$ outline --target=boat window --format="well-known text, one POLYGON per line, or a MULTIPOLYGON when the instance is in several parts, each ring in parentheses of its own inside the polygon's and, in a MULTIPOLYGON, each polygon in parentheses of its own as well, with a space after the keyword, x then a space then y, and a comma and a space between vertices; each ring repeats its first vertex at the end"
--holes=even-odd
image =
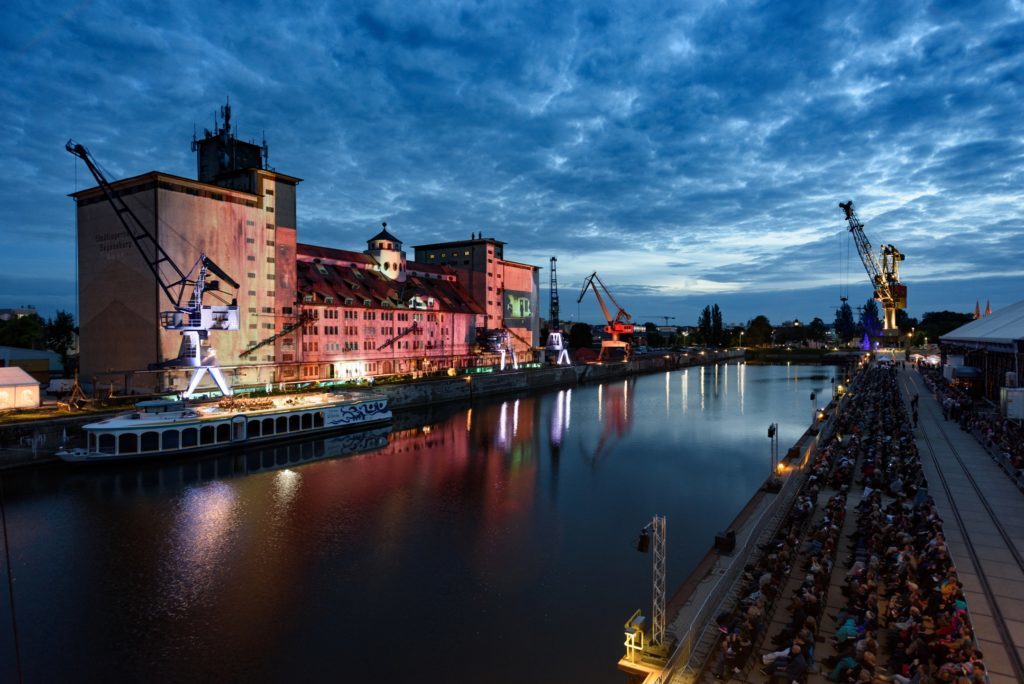
POLYGON ((160 438, 159 433, 152 431, 147 431, 142 434, 141 439, 141 451, 146 452, 159 450, 160 446, 160 438))
POLYGON ((304 430, 312 428, 312 414, 306 413, 301 416, 301 426, 304 430))
POLYGON ((93 433, 88 433, 88 448, 87 446, 88 451, 96 451, 96 435, 93 433))
POLYGON ((288 429, 288 422, 286 417, 282 416, 276 419, 276 433, 281 434, 287 433, 288 429))
POLYGON ((111 454, 115 453, 115 437, 111 434, 101 434, 99 437, 99 445, 98 452, 105 453, 111 454))
POLYGON ((248 424, 248 435, 251 437, 259 437, 260 433, 261 421, 257 420, 251 420, 248 424))
POLYGON ((231 425, 224 423, 217 426, 216 431, 216 442, 229 442, 231 439, 231 425))
POLYGON ((206 425, 200 429, 200 444, 203 445, 213 444, 215 440, 215 430, 213 426, 206 425))
POLYGON ((314 427, 319 428, 324 426, 324 412, 320 411, 314 414, 314 427))
POLYGON ((175 429, 169 429, 162 433, 162 448, 165 450, 177 449, 179 446, 179 432, 175 429))
POLYGON ((197 445, 197 440, 198 432, 196 428, 190 427, 191 428, 186 428, 182 431, 181 444, 183 448, 193 447, 197 445))
POLYGON ((300 419, 298 415, 292 415, 289 419, 289 431, 298 431, 300 428, 300 419))
POLYGON ((119 436, 118 454, 136 453, 138 450, 138 441, 137 436, 133 433, 125 433, 119 436))
POLYGON ((263 434, 268 436, 274 434, 274 419, 270 418, 266 418, 262 420, 263 426, 262 430, 263 434))

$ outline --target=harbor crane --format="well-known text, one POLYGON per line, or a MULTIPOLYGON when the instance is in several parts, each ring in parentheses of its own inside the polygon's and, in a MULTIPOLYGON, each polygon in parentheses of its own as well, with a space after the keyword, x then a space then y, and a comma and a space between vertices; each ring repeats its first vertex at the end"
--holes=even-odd
POLYGON ((852 200, 840 202, 839 207, 843 210, 861 260, 874 287, 873 298, 880 302, 884 312, 883 335, 890 338, 898 335, 895 312, 907 306, 907 287, 900 281, 899 264, 906 258, 893 244, 883 244, 880 249, 881 263, 874 255, 871 244, 864 232, 862 224, 856 214, 852 200))
POLYGON ((66 143, 66 150, 84 162, 99 186, 122 226, 137 248, 174 310, 159 313, 163 329, 179 331, 182 337, 181 347, 177 358, 157 365, 157 367, 182 367, 195 369, 188 386, 182 395, 186 399, 191 397, 202 378, 208 373, 225 397, 233 394, 217 363, 215 351, 208 339, 210 331, 239 330, 239 317, 237 299, 233 296, 229 305, 206 305, 203 300, 206 293, 220 291, 220 282, 206 279, 210 273, 237 291, 239 285, 203 253, 186 274, 163 248, 155 236, 111 185, 86 148, 72 139, 66 143))
POLYGON ((550 308, 549 331, 545 351, 555 357, 555 365, 570 365, 568 353, 563 332, 560 327, 559 316, 559 300, 556 269, 557 258, 553 256, 550 259, 550 308))
POLYGON ((626 336, 633 336, 635 327, 630 316, 618 303, 595 271, 586 278, 577 301, 581 302, 589 287, 593 290, 607 322, 603 332, 611 334, 611 340, 602 340, 598 361, 603 361, 607 349, 621 349, 624 354, 624 360, 628 360, 630 353, 630 343, 621 337, 626 336), (613 317, 601 294, 602 290, 617 310, 613 317))

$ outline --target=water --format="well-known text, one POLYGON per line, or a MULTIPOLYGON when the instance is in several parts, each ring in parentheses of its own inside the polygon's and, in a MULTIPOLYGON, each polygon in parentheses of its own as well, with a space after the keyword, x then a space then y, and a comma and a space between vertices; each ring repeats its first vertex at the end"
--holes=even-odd
MULTIPOLYGON (((465 407, 439 407, 437 415, 400 415, 394 429, 176 463, 45 469, 2 476, 19 638, 25 681, 142 680, 148 681, 265 680, 485 681, 623 681, 614 664, 622 653, 622 625, 637 607, 650 614, 651 557, 633 549, 639 530, 656 512, 668 516, 668 593, 676 588, 768 475, 768 423, 779 422, 782 452, 799 437, 811 419, 810 391, 828 397, 833 368, 730 365, 691 369, 465 407)), ((0 597, 0 680, 14 677, 8 596, 0 597)))

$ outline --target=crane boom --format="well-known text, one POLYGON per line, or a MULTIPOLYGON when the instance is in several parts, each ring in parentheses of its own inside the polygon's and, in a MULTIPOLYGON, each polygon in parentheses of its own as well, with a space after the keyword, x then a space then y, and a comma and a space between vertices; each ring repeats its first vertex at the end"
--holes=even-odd
POLYGON ((207 341, 209 330, 238 330, 239 324, 237 301, 233 298, 229 306, 208 306, 203 303, 204 292, 219 289, 219 283, 206 282, 207 272, 219 277, 233 288, 238 289, 239 285, 205 254, 201 254, 187 274, 163 248, 156 237, 114 189, 85 147, 73 140, 68 140, 65 149, 83 161, 96 181, 122 226, 134 243, 174 310, 160 313, 160 322, 165 329, 179 331, 183 338, 178 358, 165 362, 154 364, 155 369, 174 366, 195 368, 188 387, 183 394, 186 398, 190 397, 207 371, 225 397, 232 394, 216 362, 216 353, 207 341), (186 297, 186 293, 191 286, 191 294, 186 297))
POLYGON ((120 223, 145 259, 147 264, 167 298, 176 308, 181 306, 185 298, 185 291, 190 283, 189 278, 160 245, 158 241, 152 233, 112 187, 110 183, 99 168, 86 148, 73 140, 68 140, 65 146, 66 150, 82 160, 86 165, 103 192, 108 202, 113 208, 120 223), (161 267, 165 265, 173 271, 171 278, 165 277, 161 267))
POLYGON ((589 287, 593 290, 607 322, 604 331, 611 335, 611 340, 603 340, 599 360, 603 358, 606 348, 622 348, 628 360, 630 347, 629 343, 619 339, 624 335, 628 336, 634 334, 634 326, 630 316, 615 299, 596 272, 586 278, 577 301, 581 302, 589 287), (616 315, 612 315, 601 294, 601 289, 616 308, 616 315))
POLYGON ((907 287, 901 283, 899 273, 899 263, 906 258, 894 245, 888 244, 882 245, 880 252, 882 259, 880 264, 864 231, 863 225, 857 216, 852 200, 838 203, 843 211, 862 262, 874 288, 873 297, 881 303, 884 314, 883 331, 890 336, 898 330, 896 323, 896 311, 906 307, 906 299, 907 287))

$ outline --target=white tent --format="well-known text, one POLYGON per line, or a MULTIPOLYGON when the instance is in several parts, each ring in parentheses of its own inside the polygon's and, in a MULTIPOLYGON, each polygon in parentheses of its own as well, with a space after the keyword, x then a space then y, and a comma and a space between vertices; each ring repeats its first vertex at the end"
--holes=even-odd
POLYGON ((985 349, 1014 353, 1016 346, 1024 337, 1024 300, 1009 306, 1002 308, 991 314, 970 322, 942 336, 940 341, 978 349, 985 349))
POLYGON ((17 367, 0 367, 0 410, 5 410, 17 408, 38 408, 40 403, 39 383, 21 368, 17 367))

